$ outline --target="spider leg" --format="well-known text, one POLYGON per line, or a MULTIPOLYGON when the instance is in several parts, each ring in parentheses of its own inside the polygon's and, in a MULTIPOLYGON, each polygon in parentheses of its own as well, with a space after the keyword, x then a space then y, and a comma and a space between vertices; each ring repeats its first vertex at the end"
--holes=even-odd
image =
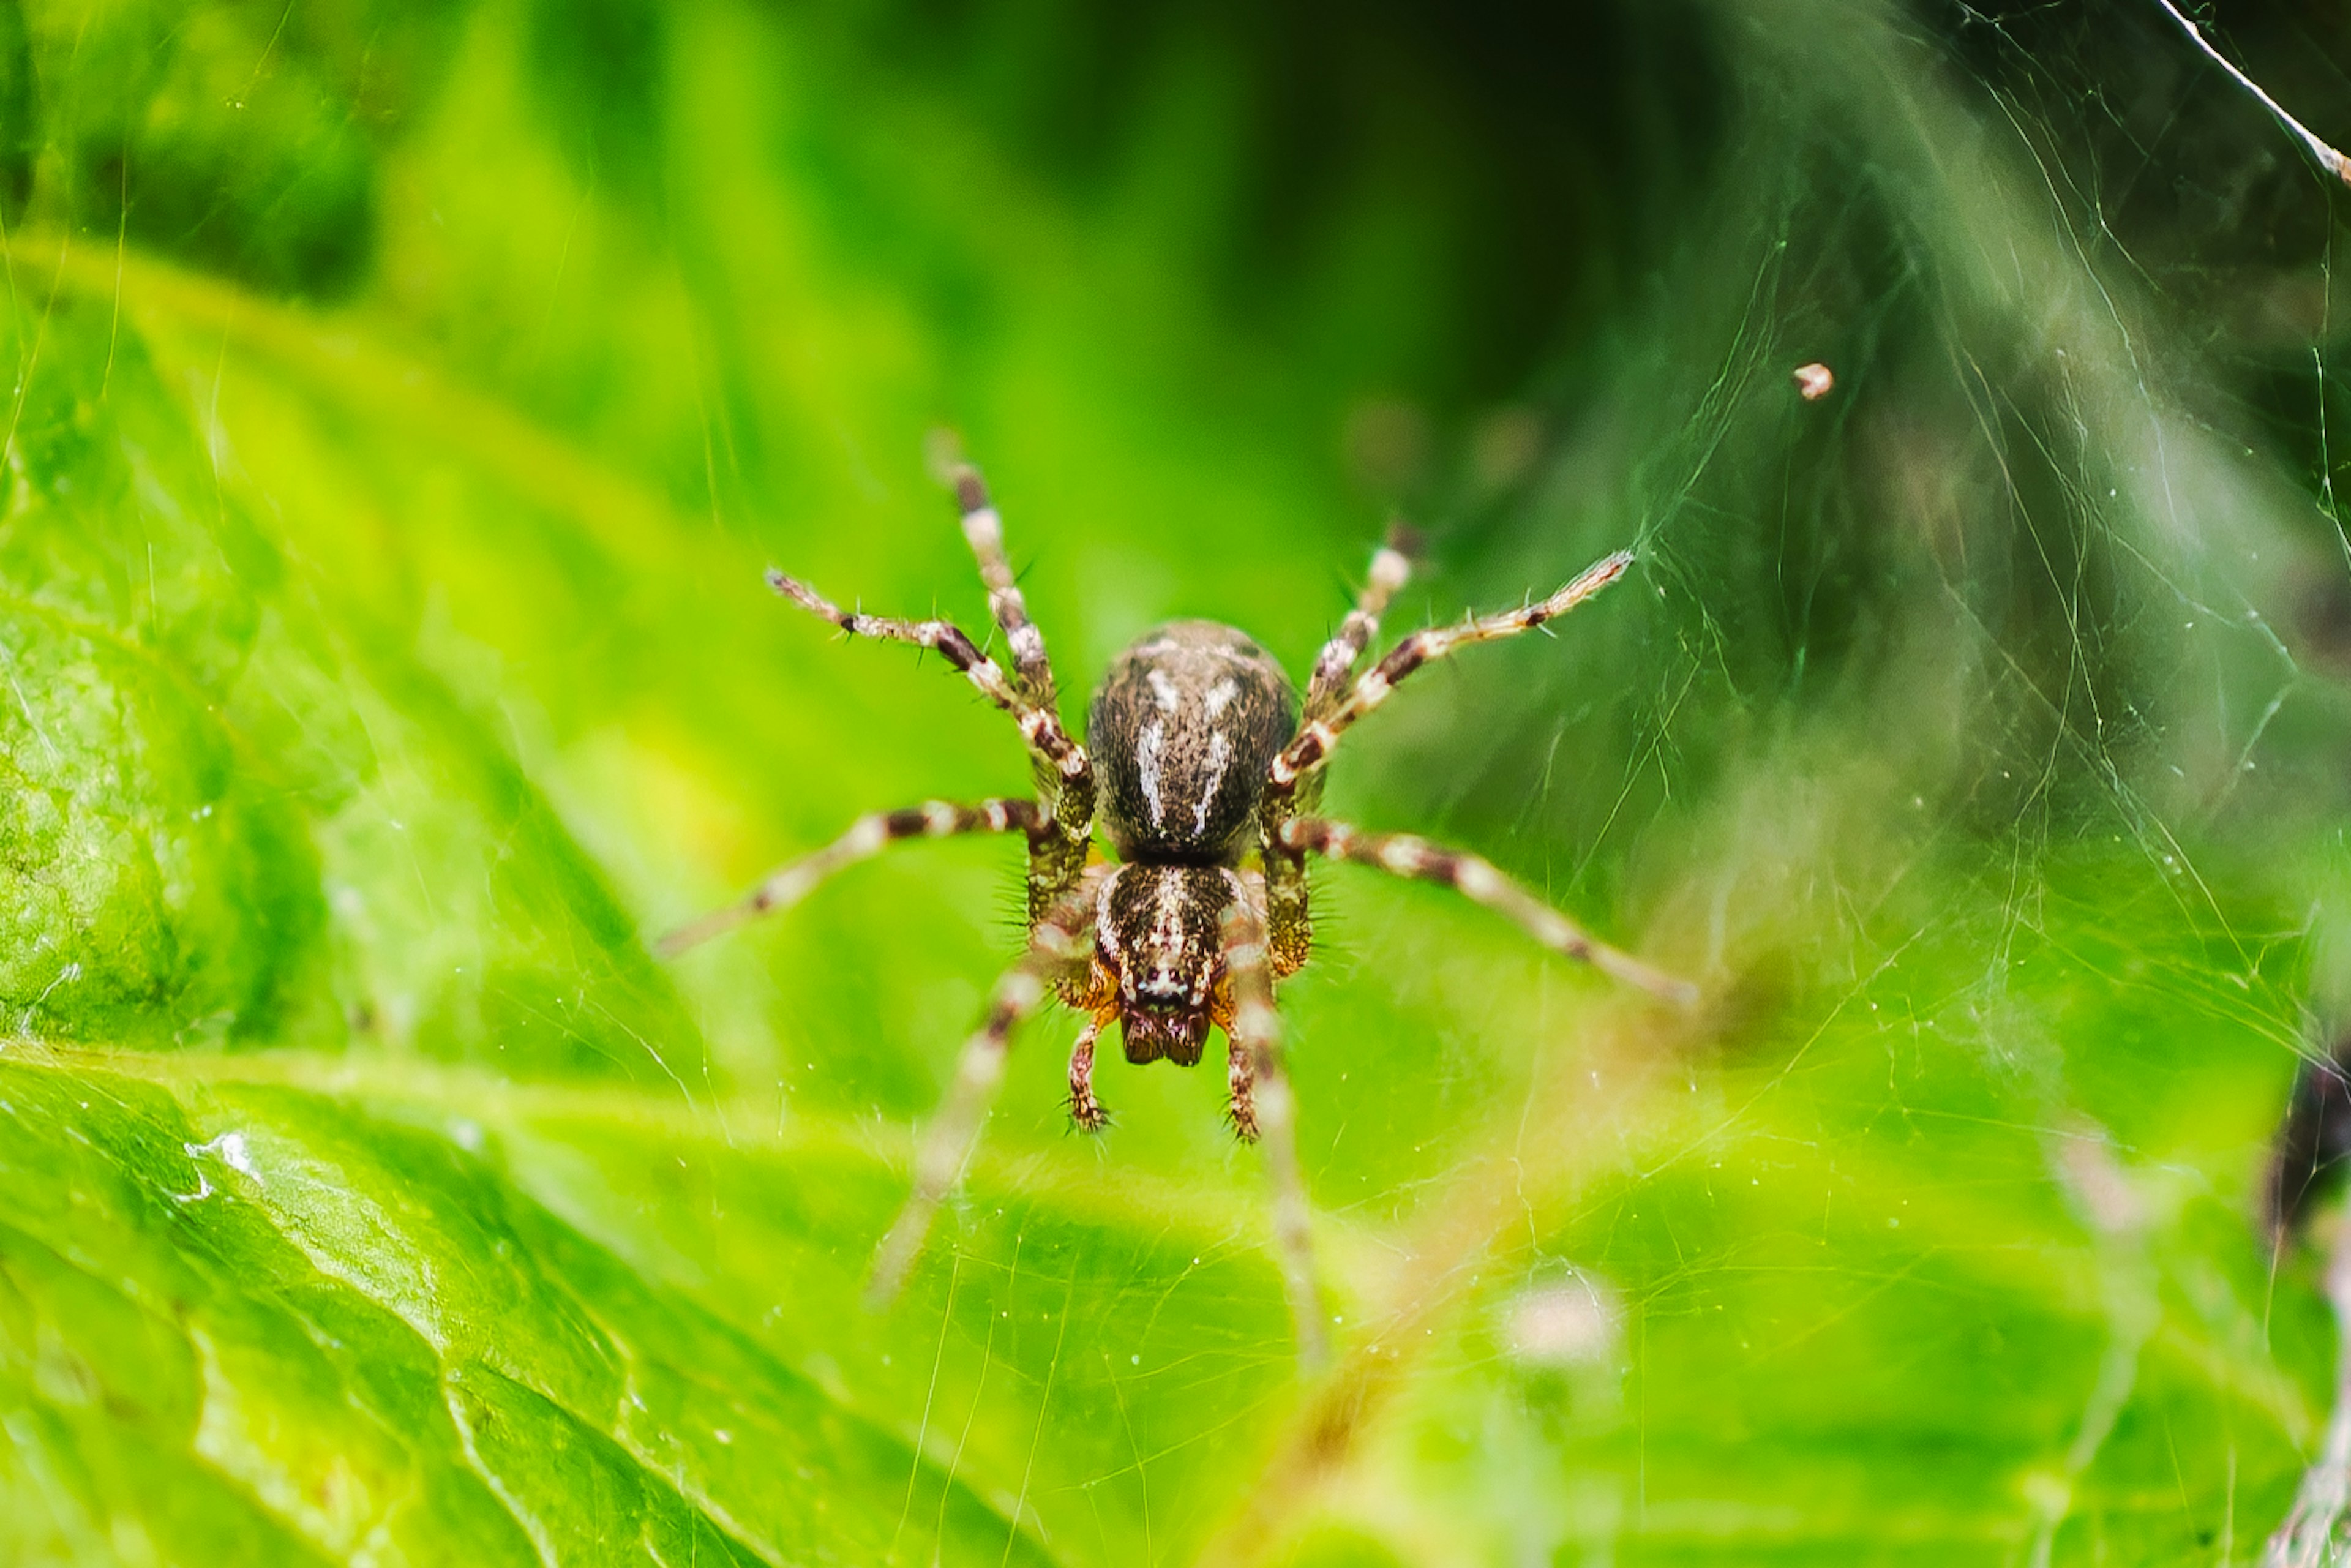
POLYGON ((1282 794, 1269 789, 1260 800, 1259 823, 1263 875, 1263 899, 1273 973, 1277 978, 1286 978, 1304 967, 1311 947, 1311 891, 1302 852, 1287 847, 1280 835, 1302 804, 1311 808, 1320 792, 1320 777, 1310 777, 1300 794, 1282 794))
MULTIPOLYGON (((1005 553, 1001 520, 977 467, 959 463, 951 473, 964 533, 988 591, 990 611, 1010 650, 1012 685, 1035 710, 1049 715, 1055 713, 1055 683, 1042 632, 1029 618, 1023 597, 1005 553)), ((1056 900, 1074 887, 1085 863, 1092 836, 1095 790, 1090 762, 1081 747, 1063 755, 1030 740, 1040 790, 1050 800, 1058 835, 1032 834, 1028 910, 1032 928, 1056 900)))
POLYGON ((922 1246, 941 1201, 956 1182, 976 1145, 1003 1077, 1011 1034, 1019 1023, 1085 970, 1097 878, 1088 874, 1036 925, 1024 955, 998 981, 983 1025, 964 1045, 946 1103, 924 1136, 915 1162, 913 1192, 876 1251, 867 1293, 870 1304, 883 1306, 895 1296, 922 1246))
POLYGON ((961 514, 962 528, 989 593, 989 609, 1011 652, 1013 683, 1037 706, 1050 708, 1055 697, 1054 681, 1042 634, 1029 619, 1023 598, 1005 555, 1001 521, 977 470, 969 465, 958 465, 950 476, 961 514))
POLYGON ((1568 612, 1623 576, 1634 559, 1629 552, 1617 552, 1594 564, 1551 597, 1512 612, 1472 619, 1458 626, 1425 629, 1404 639, 1364 673, 1326 715, 1308 717, 1299 734, 1270 765, 1270 783, 1273 791, 1287 793, 1325 765, 1339 736, 1386 700, 1395 685, 1413 671, 1467 644, 1498 640, 1525 632, 1568 612))
POLYGON ((1616 978, 1685 1008, 1698 1001, 1698 988, 1599 941, 1479 857, 1435 846, 1412 835, 1364 833, 1344 823, 1319 818, 1297 818, 1285 824, 1280 836, 1285 848, 1368 865, 1397 876, 1442 883, 1514 921, 1543 946, 1591 964, 1616 978))
POLYGON ((1620 577, 1632 558, 1621 553, 1597 563, 1548 600, 1503 614, 1473 620, 1459 627, 1422 630, 1400 643, 1358 680, 1353 668, 1377 632, 1378 617, 1409 575, 1410 534, 1399 528, 1374 559, 1372 572, 1357 608, 1319 655, 1310 682, 1301 732, 1273 762, 1259 806, 1259 846, 1266 881, 1266 913, 1272 962, 1277 977, 1296 972, 1308 959, 1311 943, 1311 894, 1302 851, 1287 837, 1290 825, 1318 806, 1323 768, 1341 734, 1386 699, 1395 684, 1413 670, 1467 643, 1515 635, 1566 612, 1620 577))
POLYGON ((1284 1280, 1298 1333, 1301 1362, 1313 1368, 1326 1363, 1329 1353, 1315 1275, 1309 1211, 1296 1155, 1293 1097, 1280 1059, 1280 1027, 1267 961, 1264 925, 1245 893, 1224 912, 1221 937, 1225 967, 1230 985, 1230 1016, 1226 1025, 1235 1064, 1231 1071, 1235 1126, 1248 1138, 1252 1129, 1264 1147, 1272 1188, 1275 1227, 1284 1280), (1253 1080, 1253 1097, 1244 1087, 1253 1080))
POLYGON ((1089 1133, 1100 1132, 1107 1124, 1108 1117, 1096 1097, 1092 1084, 1096 1043, 1104 1020, 1089 1017, 1074 1044, 1069 1068, 1070 1104, 1072 1122, 1080 1130, 1089 1133))
POLYGON ((1391 599, 1410 578, 1414 535, 1399 522, 1373 557, 1368 578, 1354 608, 1316 657, 1303 710, 1308 719, 1325 717, 1343 696, 1357 664, 1378 632, 1379 621, 1391 599))
POLYGON ((1257 1143, 1259 1139, 1261 1131, 1255 1102, 1256 1067, 1251 1052, 1238 1040, 1228 1038, 1228 1114, 1236 1138, 1244 1143, 1257 1143))
POLYGON ((938 838, 978 832, 1023 831, 1034 839, 1045 831, 1042 813, 1033 800, 989 798, 969 805, 934 800, 918 807, 864 815, 833 843, 770 872, 748 894, 663 936, 655 946, 661 956, 674 956, 717 935, 768 913, 795 904, 822 881, 849 865, 874 855, 892 843, 914 838, 938 838))
POLYGON ((1053 709, 1025 695, 958 626, 946 620, 906 621, 843 611, 805 583, 772 568, 767 577, 771 587, 797 605, 853 635, 913 644, 937 652, 991 702, 1014 718, 1025 741, 1039 761, 1067 779, 1091 778, 1091 764, 1081 747, 1071 739, 1053 709))

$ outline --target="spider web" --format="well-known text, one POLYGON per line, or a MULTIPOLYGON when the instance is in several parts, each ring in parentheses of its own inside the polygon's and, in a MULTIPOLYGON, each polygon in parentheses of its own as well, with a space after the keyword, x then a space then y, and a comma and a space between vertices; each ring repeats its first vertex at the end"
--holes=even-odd
MULTIPOLYGON (((1594 525, 1637 517, 1657 600, 1645 624, 1619 622, 1600 668, 1653 673, 1619 701, 1553 674, 1522 706, 1546 756, 1593 759, 1507 815, 1585 850, 1551 881, 1647 897, 1655 940, 1745 975, 1774 1023, 1725 1039, 1618 1151, 1624 1172, 1526 1211, 1527 1282, 1493 1312, 1490 1403, 1431 1398, 1421 1431, 1487 1429, 1458 1459, 1458 1500, 1495 1521, 1494 1552, 1729 1558, 1936 1550, 2028 1559, 2252 1554, 2291 1486, 2292 1460, 2252 1460, 2254 1426, 2306 1449, 2314 1411, 2292 1398, 2249 1421, 2251 1383, 2183 1342, 2280 1350, 2278 1279, 2245 1224, 2282 1082, 2329 1016, 2333 691, 2324 627, 2341 566, 2325 439, 2331 190, 2219 73, 2165 63, 2166 18, 2104 8, 1820 16, 1744 12, 1740 178, 1726 183, 1652 328, 1667 346, 1613 376, 1555 487, 1496 551, 1515 565, 1594 525), (1615 1302, 1615 1355, 1531 1357, 1552 1300, 1615 1302), (1663 889, 1641 882, 1660 840, 1685 875, 1693 842, 1706 871, 1663 889), (1837 371, 1835 392, 1807 404, 1786 377, 1813 360, 1837 371), (1534 1474, 1552 1483, 1550 1511, 1512 1510, 1534 1474), (2075 1259, 2070 1290, 2037 1274, 2063 1251, 2075 1259)), ((2342 85, 2320 55, 2269 61, 2323 105, 2342 85)), ((1388 1471, 1366 1464, 1349 1503, 1380 1514, 1388 1471)))
MULTIPOLYGON (((1100 1563, 2252 1560, 2320 1441, 2335 1350, 2314 1256, 2256 1237, 2255 1193, 2287 1082, 2338 1017, 2351 550, 2335 507, 2334 187, 2155 5, 1722 5, 1589 16, 1517 51, 1439 32, 1472 86, 1410 64, 1420 22, 1251 34, 1242 24, 613 5, 574 26, 531 6, 28 12, 9 260, 17 363, 5 570, 16 794, 0 1284, 0 1556, 271 1555, 1100 1563), (1431 538, 1388 632, 1520 601, 1627 544, 1634 573, 1555 630, 1426 668, 1339 749, 1330 811, 1477 850, 1609 937, 1705 984, 1696 1019, 1666 1018, 1446 894, 1338 867, 1319 879, 1317 960, 1282 996, 1339 1366, 1299 1378, 1256 1158, 1224 1133, 1218 1073, 1103 1066, 1108 1137, 1065 1130, 1062 1016, 1025 1030, 982 1150, 903 1301, 871 1315, 858 1286, 962 1040, 1019 938, 1014 845, 913 845, 669 970, 641 942, 872 810, 1024 788, 1009 727, 939 668, 827 639, 758 587, 772 559, 847 602, 987 624, 983 595, 915 453, 942 420, 987 467, 1068 702, 1144 626, 1194 613, 1240 624, 1302 673, 1396 502, 1431 538)), ((2213 40, 2322 135, 2350 136, 2341 36, 2289 11, 2229 7, 2213 40)))

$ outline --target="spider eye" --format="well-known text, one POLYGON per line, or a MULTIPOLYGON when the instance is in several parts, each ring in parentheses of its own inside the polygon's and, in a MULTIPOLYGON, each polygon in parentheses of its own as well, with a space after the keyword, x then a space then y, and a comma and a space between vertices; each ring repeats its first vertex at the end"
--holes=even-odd
POLYGON ((1164 967, 1154 967, 1145 972, 1134 988, 1135 998, 1144 1007, 1155 1009, 1168 1009, 1179 1007, 1188 1001, 1188 988, 1174 970, 1164 967))

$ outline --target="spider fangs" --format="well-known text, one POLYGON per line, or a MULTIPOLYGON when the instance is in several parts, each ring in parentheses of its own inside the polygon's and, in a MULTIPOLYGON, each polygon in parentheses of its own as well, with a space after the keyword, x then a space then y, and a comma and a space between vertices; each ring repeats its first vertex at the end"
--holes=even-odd
POLYGON ((1061 726, 1050 664, 1004 555, 1000 521, 977 473, 962 467, 954 481, 964 525, 1009 655, 1008 671, 950 622, 893 620, 844 611, 781 571, 768 574, 778 592, 851 634, 931 648, 1015 721, 1031 757, 1037 797, 925 805, 862 817, 832 844, 772 873, 743 899, 670 935, 661 947, 671 955, 744 921, 795 903, 827 875, 904 839, 1019 831, 1029 841, 1027 950, 998 983, 982 1026, 963 1049, 953 1089, 917 1154, 913 1195, 876 1252, 872 1295, 893 1296, 980 1134, 1016 1024, 1055 995, 1084 1017, 1070 1065, 1070 1110, 1077 1126, 1097 1131, 1106 1121, 1092 1083, 1100 1031, 1117 1022, 1128 1061, 1197 1063, 1212 1024, 1228 1034, 1229 1110, 1238 1135, 1267 1145, 1285 1278, 1305 1358, 1319 1362, 1323 1347, 1303 1191, 1298 1177, 1271 985, 1304 965, 1311 940, 1306 858, 1313 853, 1447 885, 1513 920, 1540 942, 1673 1002, 1690 1004, 1695 988, 1594 939, 1481 859, 1400 834, 1372 834, 1313 814, 1335 743, 1415 670, 1467 644, 1523 633, 1569 612, 1624 575, 1631 554, 1607 556, 1550 597, 1515 611, 1413 632, 1358 675, 1385 606, 1410 573, 1405 544, 1395 538, 1376 552, 1360 601, 1316 659, 1302 706, 1280 665, 1238 630, 1193 620, 1149 631, 1117 658, 1092 703, 1084 747, 1061 726), (1119 862, 1089 862, 1098 816, 1119 862))

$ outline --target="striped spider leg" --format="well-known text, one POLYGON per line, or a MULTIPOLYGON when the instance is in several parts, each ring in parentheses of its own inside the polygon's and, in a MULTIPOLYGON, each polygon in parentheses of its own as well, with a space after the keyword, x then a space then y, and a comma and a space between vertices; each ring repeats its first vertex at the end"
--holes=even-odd
MULTIPOLYGON (((942 801, 862 817, 835 842, 770 873, 745 897, 677 930, 659 943, 664 955, 675 954, 759 915, 790 906, 832 873, 907 839, 1019 831, 1029 840, 1029 946, 999 983, 983 1026, 965 1046, 946 1103, 922 1145, 909 1201, 877 1249, 870 1293, 883 1301, 896 1293, 940 1203, 960 1173, 987 1118, 1015 1026, 1055 994, 1081 1008, 1101 986, 1086 963, 1102 874, 1084 871, 1093 828, 1095 787, 1092 760, 1059 720, 1050 661, 1005 556, 1001 522, 976 470, 960 465, 951 476, 965 534, 988 592, 991 613, 1008 648, 1009 672, 987 656, 962 628, 946 620, 903 621, 845 611, 806 583, 777 570, 768 573, 770 587, 799 607, 852 634, 932 649, 1014 721, 1029 753, 1040 799, 991 799, 967 805, 942 801)), ((1072 1109, 1082 1124, 1102 1124, 1091 1087, 1092 1048, 1105 1016, 1095 1007, 1071 1059, 1072 1109)))
POLYGON ((1436 846, 1414 835, 1367 833, 1342 822, 1318 818, 1296 818, 1284 824, 1280 836, 1285 849, 1371 866, 1399 877, 1442 883, 1512 920, 1544 946, 1586 962, 1616 978, 1685 1008, 1697 1002, 1698 988, 1594 938, 1479 856, 1436 846))
MULTIPOLYGON (((1012 685, 1032 711, 1048 716, 1058 731, 1055 681, 1041 631, 1032 622, 1005 552, 1001 519, 976 467, 957 463, 950 476, 965 536, 988 591, 991 614, 1004 636, 1010 658, 1012 685)), ((1029 720, 1015 713, 1030 745, 1038 791, 1050 805, 1050 824, 1057 832, 1031 834, 1028 917, 1033 925, 1060 894, 1072 885, 1085 862, 1093 830, 1095 783, 1091 760, 1083 747, 1069 742, 1068 753, 1029 738, 1029 720)))
MULTIPOLYGON (((1398 521, 1374 555, 1367 578, 1355 605, 1315 658, 1301 716, 1307 724, 1327 721, 1343 700, 1362 657, 1374 638, 1388 603, 1408 580, 1418 538, 1413 530, 1398 521)), ((1284 978, 1302 968, 1311 946, 1311 915, 1303 857, 1280 843, 1280 828, 1300 810, 1311 810, 1319 798, 1321 779, 1319 773, 1290 790, 1268 789, 1261 800, 1259 815, 1259 850, 1266 874, 1267 925, 1273 973, 1284 978)))
MULTIPOLYGON (((1091 961, 1096 903, 1110 867, 1097 867, 1081 873, 1074 886, 1038 920, 1023 956, 998 981, 983 1025, 964 1044, 946 1103, 925 1134, 915 1162, 913 1192, 876 1250, 868 1289, 868 1302, 880 1307, 895 1297, 922 1247, 939 1205, 959 1178, 976 1145, 1003 1077, 1014 1028, 1057 995, 1091 1013, 1099 1014, 1102 985, 1091 961)), ((1091 1021, 1079 1044, 1091 1068, 1091 1044, 1100 1023, 1091 1021)), ((1073 1060, 1073 1092, 1079 1075, 1073 1060)))
POLYGON ((1223 914, 1220 936, 1228 1011, 1217 1020, 1229 1036, 1231 1110, 1235 1129, 1244 1141, 1261 1142, 1272 1190, 1276 1236, 1287 1292, 1300 1340, 1301 1360, 1310 1368, 1326 1364, 1329 1352, 1314 1267, 1309 1209, 1296 1152, 1293 1096, 1280 1060, 1280 1021, 1274 1000, 1266 923, 1237 877, 1236 898, 1223 914))
POLYGON ((958 627, 946 620, 906 621, 843 611, 803 581, 771 569, 769 585, 793 603, 852 634, 935 650, 990 702, 1012 716, 1030 754, 1041 800, 991 799, 970 805, 938 802, 862 818, 835 843, 772 872, 742 899, 671 933, 656 947, 671 956, 742 923, 796 903, 825 877, 903 839, 1019 831, 1029 840, 1028 915, 1031 926, 1077 883, 1094 828, 1094 781, 1092 759, 1063 727, 1056 711, 1052 673, 1041 633, 1029 618, 1004 553, 1000 520, 976 470, 962 465, 951 476, 966 536, 989 592, 990 612, 1006 638, 1014 665, 1009 676, 958 627))
POLYGON ((1050 831, 1035 800, 992 797, 968 805, 934 800, 917 807, 864 815, 831 844, 776 869, 761 880, 749 894, 663 936, 655 947, 661 956, 674 956, 716 936, 762 915, 790 907, 836 872, 875 854, 893 843, 918 837, 940 838, 977 833, 1024 832, 1033 842, 1050 831))
POLYGON ((1620 579, 1633 562, 1630 551, 1618 551, 1595 563, 1552 596, 1511 612, 1473 618, 1458 626, 1424 629, 1406 637, 1362 674, 1325 715, 1306 716, 1300 731, 1271 764, 1269 779, 1270 792, 1290 793, 1326 766, 1340 736, 1389 698, 1398 683, 1416 670, 1468 645, 1522 634, 1570 612, 1620 579))
POLYGON ((1055 700, 1055 682, 1041 632, 1029 619, 1022 595, 1004 551, 1001 520, 976 468, 962 463, 949 476, 961 516, 962 528, 989 593, 990 612, 1004 633, 1011 655, 1013 682, 1033 704, 1050 709, 1055 700))
MULTIPOLYGON (((1410 673, 1466 645, 1519 635, 1563 615, 1621 578, 1633 560, 1630 552, 1619 551, 1596 562, 1552 595, 1512 612, 1475 618, 1455 626, 1423 629, 1405 638, 1358 677, 1352 673, 1376 632, 1379 612, 1409 570, 1408 559, 1393 538, 1374 558, 1372 578, 1357 608, 1318 657, 1299 732, 1272 761, 1259 816, 1268 884, 1268 915, 1277 975, 1290 974, 1304 962, 1311 941, 1311 906, 1303 860, 1310 850, 1363 861, 1367 855, 1325 848, 1322 840, 1360 845, 1364 835, 1313 818, 1327 762, 1342 734, 1384 702, 1410 673)), ((1503 909, 1546 943, 1583 956, 1651 989, 1683 986, 1577 932, 1567 937, 1483 891, 1492 879, 1517 898, 1527 898, 1482 861, 1432 852, 1442 864, 1459 866, 1462 891, 1503 909)), ((1399 847, 1389 862, 1367 860, 1396 873, 1446 881, 1399 847)), ((1564 920, 1536 902, 1526 900, 1554 920, 1564 920)))
POLYGON ((1410 579, 1412 556, 1420 544, 1416 532, 1398 521, 1374 555, 1367 579, 1355 606, 1318 654, 1310 680, 1302 716, 1309 721, 1327 717, 1346 692, 1358 663, 1375 636, 1386 605, 1410 579))

